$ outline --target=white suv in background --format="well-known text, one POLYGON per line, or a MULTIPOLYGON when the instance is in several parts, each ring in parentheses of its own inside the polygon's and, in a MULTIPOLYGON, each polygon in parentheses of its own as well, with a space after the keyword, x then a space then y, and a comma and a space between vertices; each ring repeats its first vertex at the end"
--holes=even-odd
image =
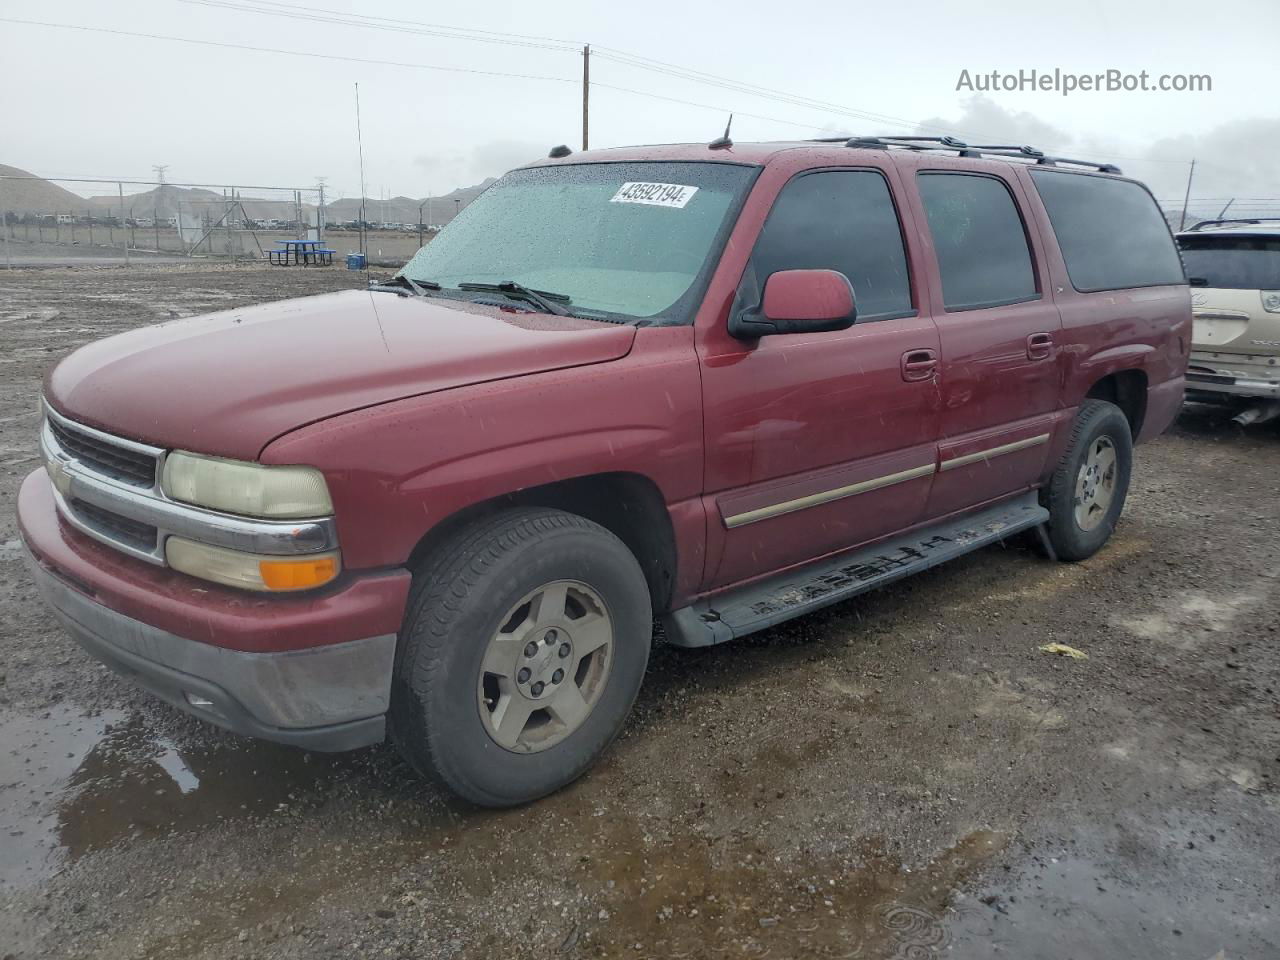
POLYGON ((1280 219, 1206 220, 1177 235, 1192 294, 1193 314, 1193 340, 1187 377, 1187 399, 1244 403, 1245 408, 1235 419, 1244 424, 1280 416, 1280 219))

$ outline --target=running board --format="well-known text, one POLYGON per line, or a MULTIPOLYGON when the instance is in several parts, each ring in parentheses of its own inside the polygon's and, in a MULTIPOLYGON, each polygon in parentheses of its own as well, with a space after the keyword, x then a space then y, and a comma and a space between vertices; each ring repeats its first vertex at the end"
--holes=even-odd
POLYGON ((697 602, 668 614, 664 621, 668 642, 681 647, 701 647, 728 641, 817 610, 922 571, 1048 521, 1050 513, 1038 503, 1037 494, 1032 491, 1000 504, 831 558, 697 602))

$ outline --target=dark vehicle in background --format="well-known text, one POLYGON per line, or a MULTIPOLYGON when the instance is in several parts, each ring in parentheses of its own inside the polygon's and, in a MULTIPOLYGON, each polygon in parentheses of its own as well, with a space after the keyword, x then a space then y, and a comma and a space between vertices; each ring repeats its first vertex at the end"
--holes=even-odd
POLYGON ((78 349, 47 374, 40 436, 45 465, 25 479, 17 502, 21 530, 41 592, 82 646, 177 707, 234 731, 321 750, 345 750, 391 739, 417 769, 481 805, 514 805, 546 794, 581 776, 620 731, 645 674, 655 617, 673 645, 697 647, 738 638, 1027 530, 1061 560, 1087 559, 1109 539, 1124 506, 1135 443, 1161 434, 1181 408, 1192 318, 1188 288, 1171 234, 1149 191, 1110 166, 1051 158, 1032 150, 881 137, 823 142, 650 146, 553 156, 496 181, 392 279, 368 289, 232 310, 143 328, 78 349))
POLYGON ((1188 374, 1188 399, 1241 405, 1237 420, 1242 423, 1258 422, 1280 415, 1280 219, 1205 220, 1176 237, 1192 289, 1193 319, 1192 349, 1188 374))

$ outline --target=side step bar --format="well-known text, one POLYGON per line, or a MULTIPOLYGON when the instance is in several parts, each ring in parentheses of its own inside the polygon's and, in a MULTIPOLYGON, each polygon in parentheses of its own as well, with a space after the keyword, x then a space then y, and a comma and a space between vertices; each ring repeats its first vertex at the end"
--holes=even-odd
POLYGON ((707 646, 731 640, 817 610, 922 571, 1048 521, 1050 513, 1039 505, 1036 492, 1032 491, 986 509, 893 538, 703 600, 668 614, 664 621, 667 638, 674 645, 686 647, 707 646))

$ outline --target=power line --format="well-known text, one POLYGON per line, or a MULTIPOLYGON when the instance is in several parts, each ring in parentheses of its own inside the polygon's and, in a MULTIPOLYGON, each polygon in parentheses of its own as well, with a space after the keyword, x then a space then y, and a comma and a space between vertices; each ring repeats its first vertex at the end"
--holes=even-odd
MULTIPOLYGON (((484 30, 342 11, 270 0, 178 0, 178 2, 307 20, 449 38, 499 43, 578 53, 583 44, 574 40, 484 30)), ((899 124, 935 133, 958 134, 969 140, 1000 140, 1005 138, 964 132, 955 129, 861 109, 738 80, 610 47, 593 46, 593 53, 599 58, 674 78, 829 114, 878 123, 899 124)), ((1129 162, 1186 164, 1185 158, 1123 156, 1104 151, 1112 159, 1129 162)), ((624 92, 710 109, 723 109, 616 86, 624 92)), ((818 124, 803 124, 735 110, 742 115, 812 129, 818 124)), ((1071 150, 1060 145, 1043 144, 1053 150, 1071 150)))
POLYGON ((486 31, 473 31, 466 28, 451 27, 378 17, 370 17, 317 8, 298 7, 293 5, 259 0, 249 3, 230 0, 176 0, 181 3, 314 22, 373 29, 390 30, 399 33, 483 42, 557 51, 566 51, 572 49, 567 42, 563 41, 486 31), (367 21, 384 21, 379 23, 367 21))
MULTIPOLYGON (((178 0, 178 2, 351 26, 362 26, 398 32, 417 32, 440 37, 534 46, 557 51, 579 52, 565 40, 453 27, 382 17, 369 17, 266 0, 251 0, 263 6, 279 7, 279 11, 258 8, 227 0, 178 0), (333 14, 333 18, 319 17, 314 14, 333 14)), ((896 123, 947 133, 959 132, 902 118, 860 110, 739 81, 610 48, 592 48, 597 57, 685 80, 827 113, 876 122, 896 123)), ((110 28, 0 17, 0 22, 70 30, 315 59, 506 78, 578 84, 576 79, 544 75, 524 74, 274 48, 244 44, 119 30, 110 28)), ((810 130, 818 129, 819 124, 798 122, 595 81, 595 86, 638 96, 721 112, 732 112, 752 118, 810 130)), ((1184 158, 1128 157, 1107 153, 1112 159, 1141 162, 1188 163, 1184 158)))
POLYGON ((153 34, 74 24, 68 24, 0 17, 1 22, 146 39, 170 41, 203 46, 242 50, 298 57, 357 63, 367 65, 378 65, 489 76, 514 79, 539 80, 576 84, 579 80, 545 75, 532 75, 369 58, 364 58, 257 46, 221 41, 206 40, 158 34, 153 34))
POLYGON ((572 50, 582 45, 582 41, 523 34, 441 24, 437 24, 366 14, 352 14, 348 12, 282 2, 278 0, 246 0, 262 7, 272 7, 303 11, 324 13, 370 21, 377 21, 398 25, 407 25, 469 34, 543 42, 565 45, 572 50))
MULTIPOLYGON (((177 0, 177 2, 301 20, 440 37, 500 43, 578 53, 582 45, 573 40, 482 31, 402 19, 350 13, 312 6, 284 3, 273 0, 177 0)), ((879 123, 901 124, 953 134, 951 129, 920 124, 916 121, 858 109, 727 78, 608 47, 601 47, 601 57, 620 64, 671 76, 680 79, 828 113, 879 123)), ((816 124, 798 124, 809 128, 816 124)))

